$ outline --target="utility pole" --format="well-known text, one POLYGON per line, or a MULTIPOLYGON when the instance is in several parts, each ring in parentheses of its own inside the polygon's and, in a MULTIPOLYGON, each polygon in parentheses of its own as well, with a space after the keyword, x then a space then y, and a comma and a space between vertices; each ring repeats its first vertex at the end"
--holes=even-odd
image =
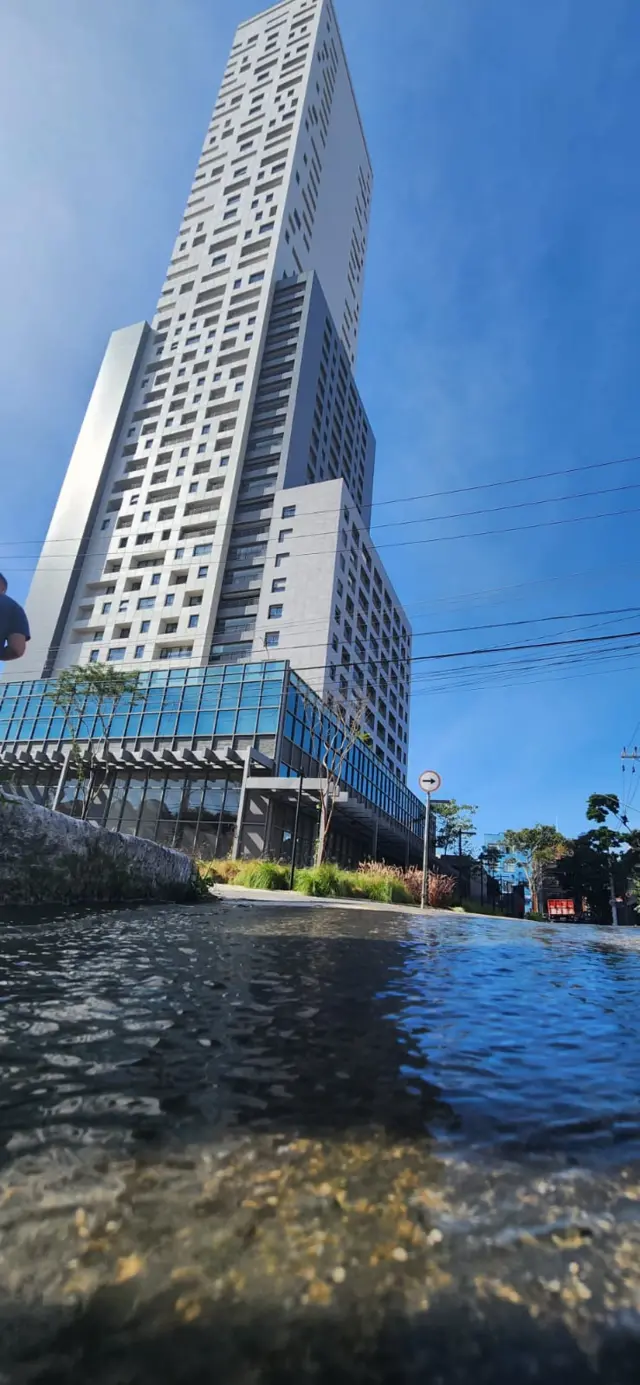
MULTIPOLYGON (((624 746, 621 756, 623 774, 626 767, 624 762, 628 761, 632 764, 631 773, 636 774, 635 763, 640 760, 640 751, 639 746, 635 745, 629 750, 624 746)), ((617 900, 616 902, 611 863, 609 860, 609 873, 610 899, 612 914, 612 922, 614 926, 618 926, 617 900)), ((626 826, 628 820, 624 813, 624 805, 623 803, 621 820, 626 826)))
POLYGON ((612 917, 612 926, 617 928, 619 923, 613 873, 613 869, 610 852, 608 858, 609 894, 610 892, 610 905, 612 917))

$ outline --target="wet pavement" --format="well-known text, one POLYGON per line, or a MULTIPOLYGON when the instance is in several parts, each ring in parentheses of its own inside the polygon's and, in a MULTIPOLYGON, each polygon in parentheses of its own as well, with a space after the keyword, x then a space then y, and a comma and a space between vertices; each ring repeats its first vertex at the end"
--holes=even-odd
POLYGON ((205 905, 35 920, 4 914, 0 1004, 0 1385, 143 1385, 167 1381, 248 1385, 374 1383, 632 1382, 640 1378, 640 932, 522 924, 449 915, 439 919, 344 910, 205 905))

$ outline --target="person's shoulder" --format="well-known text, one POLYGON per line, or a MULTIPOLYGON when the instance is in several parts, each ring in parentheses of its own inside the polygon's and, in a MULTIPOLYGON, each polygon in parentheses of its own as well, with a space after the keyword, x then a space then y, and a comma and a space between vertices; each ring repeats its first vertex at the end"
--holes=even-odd
POLYGON ((22 611, 22 608, 16 600, 8 595, 9 593, 0 594, 0 603, 2 603, 2 608, 6 611, 22 611))
POLYGON ((30 630, 27 616, 23 607, 6 593, 0 595, 0 611, 5 626, 9 622, 13 627, 11 633, 24 634, 26 638, 30 639, 30 630))

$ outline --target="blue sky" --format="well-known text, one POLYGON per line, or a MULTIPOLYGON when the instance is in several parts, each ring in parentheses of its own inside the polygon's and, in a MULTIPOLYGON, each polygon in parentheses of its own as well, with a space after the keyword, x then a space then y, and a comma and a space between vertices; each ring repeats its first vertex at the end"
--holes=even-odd
MULTIPOLYGON (((399 0, 391 21, 388 0, 335 0, 376 172, 358 378, 378 439, 377 502, 640 454, 638 379, 640 304, 640 194, 636 148, 640 119, 640 8, 631 0, 540 0, 532 7, 505 0, 399 0)), ((151 316, 236 23, 252 12, 248 0, 110 0, 110 5, 87 5, 85 0, 0 0, 0 210, 3 228, 3 330, 0 338, 3 504, 0 559, 16 596, 23 597, 109 333, 113 328, 151 316)), ((416 632, 633 607, 639 615, 592 617, 541 625, 416 637, 415 654, 640 628, 640 564, 635 554, 640 489, 578 499, 583 491, 640 484, 639 461, 543 481, 378 508, 374 535, 416 632), (475 538, 474 532, 610 511, 626 511, 616 517, 475 538), (433 522, 434 517, 545 498, 545 505, 433 522), (391 520, 426 522, 389 528, 391 520)), ((629 651, 610 662, 529 670, 493 668, 470 674, 471 660, 438 669, 416 663, 410 782, 424 766, 440 769, 445 793, 480 805, 480 831, 552 820, 569 833, 582 829, 587 794, 620 789, 619 752, 640 718, 640 661, 629 651)))

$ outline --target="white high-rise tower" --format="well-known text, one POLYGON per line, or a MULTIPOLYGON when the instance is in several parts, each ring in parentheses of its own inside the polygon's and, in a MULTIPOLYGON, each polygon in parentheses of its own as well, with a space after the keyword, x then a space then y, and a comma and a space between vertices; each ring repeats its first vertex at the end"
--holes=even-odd
POLYGON ((376 444, 352 375, 358 339, 372 182, 369 157, 331 0, 284 0, 238 28, 153 320, 116 331, 109 342, 36 570, 27 606, 34 636, 26 659, 7 668, 9 679, 48 677, 67 665, 103 660, 146 669, 270 658, 287 659, 321 695, 367 699, 367 722, 375 752, 393 774, 404 775, 407 759, 410 630, 367 532, 376 444))

